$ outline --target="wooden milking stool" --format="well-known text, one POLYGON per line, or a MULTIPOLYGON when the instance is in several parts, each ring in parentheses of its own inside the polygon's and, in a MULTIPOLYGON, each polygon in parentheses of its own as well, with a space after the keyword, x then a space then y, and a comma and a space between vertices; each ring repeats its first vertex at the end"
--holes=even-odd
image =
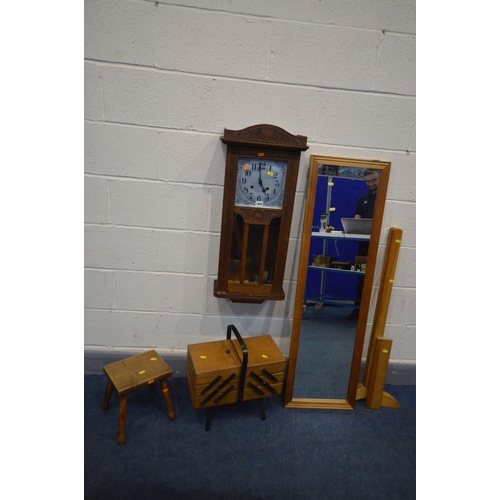
POLYGON ((159 356, 155 350, 151 350, 104 366, 103 370, 108 379, 104 400, 102 404, 102 409, 106 411, 114 388, 117 392, 120 400, 118 414, 118 428, 117 443, 122 445, 125 441, 125 430, 127 414, 127 398, 128 394, 136 390, 159 381, 161 385, 162 393, 164 399, 167 407, 169 420, 174 420, 176 416, 166 379, 172 375, 173 371, 163 359, 159 356))

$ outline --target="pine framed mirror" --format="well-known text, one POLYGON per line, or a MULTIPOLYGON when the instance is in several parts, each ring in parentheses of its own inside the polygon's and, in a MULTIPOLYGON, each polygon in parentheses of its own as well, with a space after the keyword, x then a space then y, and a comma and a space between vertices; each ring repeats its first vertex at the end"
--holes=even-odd
POLYGON ((308 188, 306 197, 289 358, 284 396, 284 406, 290 408, 354 409, 363 349, 390 169, 391 162, 311 155, 308 188))

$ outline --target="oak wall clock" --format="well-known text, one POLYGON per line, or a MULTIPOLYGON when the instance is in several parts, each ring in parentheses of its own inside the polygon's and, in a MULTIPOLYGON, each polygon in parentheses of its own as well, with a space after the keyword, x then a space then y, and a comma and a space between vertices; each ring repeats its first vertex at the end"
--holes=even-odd
POLYGON ((214 287, 214 296, 238 302, 260 303, 266 300, 284 300, 283 282, 301 152, 307 150, 307 137, 292 134, 277 126, 266 124, 259 124, 240 130, 225 130, 221 140, 227 145, 218 274, 214 287))

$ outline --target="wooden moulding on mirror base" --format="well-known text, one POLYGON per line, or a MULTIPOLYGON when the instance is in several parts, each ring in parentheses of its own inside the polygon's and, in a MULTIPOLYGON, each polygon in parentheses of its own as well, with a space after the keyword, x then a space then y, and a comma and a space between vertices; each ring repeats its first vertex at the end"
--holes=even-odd
POLYGON ((327 399, 296 398, 293 398, 290 402, 286 404, 286 408, 311 409, 311 408, 318 409, 348 410, 353 410, 353 406, 350 405, 347 401, 327 399))
POLYGON ((382 406, 396 408, 401 407, 394 397, 383 390, 389 362, 392 340, 383 338, 394 279, 402 236, 402 230, 398 228, 390 228, 377 304, 375 312, 365 369, 362 383, 358 384, 355 400, 366 399, 365 407, 371 409, 378 409, 382 406))

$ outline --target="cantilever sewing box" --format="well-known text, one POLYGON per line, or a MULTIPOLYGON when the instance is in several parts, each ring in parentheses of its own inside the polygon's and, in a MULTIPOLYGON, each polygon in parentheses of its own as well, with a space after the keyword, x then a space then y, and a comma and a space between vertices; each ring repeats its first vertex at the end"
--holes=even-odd
MULTIPOLYGON (((187 381, 192 403, 194 409, 210 409, 214 407, 244 401, 257 400, 264 421, 265 418, 261 404, 261 400, 266 397, 282 394, 286 362, 285 358, 270 335, 264 335, 242 338, 234 325, 228 325, 226 340, 217 341, 188 345, 187 366, 187 381), (231 333, 235 334, 236 338, 231 340, 231 333)), ((209 426, 207 419, 207 431, 209 426)))

